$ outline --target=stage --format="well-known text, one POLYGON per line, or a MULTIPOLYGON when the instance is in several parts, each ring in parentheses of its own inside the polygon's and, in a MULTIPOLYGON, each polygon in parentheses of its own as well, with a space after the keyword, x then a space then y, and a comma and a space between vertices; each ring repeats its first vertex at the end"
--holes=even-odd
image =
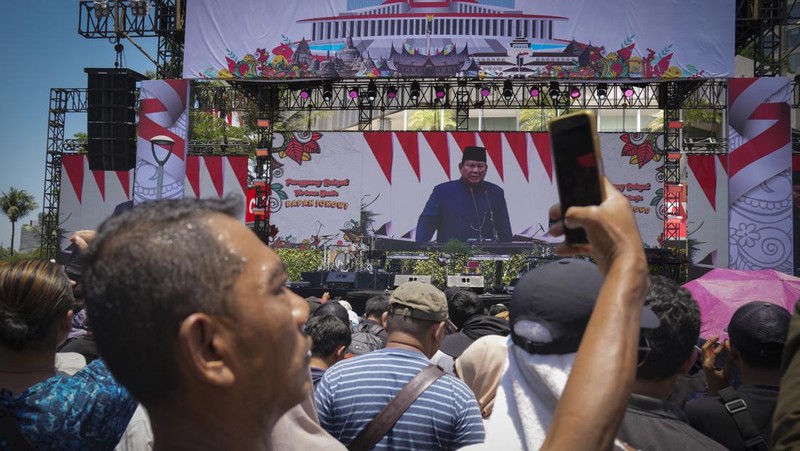
MULTIPOLYGON (((289 285, 295 293, 303 297, 315 296, 320 297, 326 292, 330 293, 332 300, 340 299, 348 301, 359 316, 364 315, 365 306, 366 302, 370 297, 381 294, 390 294, 393 288, 383 289, 335 288, 326 288, 322 286, 301 286, 305 284, 289 283, 289 285)), ((487 309, 493 305, 498 303, 502 303, 508 305, 511 295, 507 293, 484 293, 479 295, 487 309)))

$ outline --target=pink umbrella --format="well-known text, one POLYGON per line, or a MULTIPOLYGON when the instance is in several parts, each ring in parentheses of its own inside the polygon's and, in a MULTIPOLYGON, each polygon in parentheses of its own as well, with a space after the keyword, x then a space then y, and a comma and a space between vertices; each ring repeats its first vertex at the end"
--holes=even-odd
POLYGON ((682 285, 688 289, 699 304, 701 315, 701 337, 706 338, 718 334, 722 339, 727 338, 726 328, 734 312, 741 306, 752 301, 765 301, 785 307, 790 312, 794 312, 794 307, 800 297, 800 278, 792 276, 773 270, 761 270, 755 271, 720 269, 714 269, 701 277, 682 285))

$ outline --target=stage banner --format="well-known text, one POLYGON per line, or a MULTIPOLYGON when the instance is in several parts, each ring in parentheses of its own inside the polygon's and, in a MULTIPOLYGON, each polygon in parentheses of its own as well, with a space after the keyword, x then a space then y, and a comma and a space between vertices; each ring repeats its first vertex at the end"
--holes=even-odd
POLYGON ((61 178, 61 188, 59 198, 59 214, 58 223, 62 233, 60 241, 60 250, 64 249, 71 243, 66 239, 75 231, 87 229, 96 230, 100 223, 109 216, 117 209, 123 209, 132 203, 133 170, 125 171, 90 171, 87 155, 83 154, 67 154, 62 157, 61 178))
POLYGON ((730 268, 751 270, 772 269, 793 275, 791 145, 790 101, 791 85, 789 78, 764 77, 760 78, 733 78, 728 80, 729 154, 728 169, 729 179, 730 221, 729 225, 730 259, 730 268))
POLYGON ((276 0, 239 0, 225 4, 212 0, 193 0, 187 4, 183 78, 254 79, 388 77, 521 77, 599 79, 711 78, 733 75, 735 17, 735 0, 577 0, 569 1, 497 0, 322 0, 295 2, 276 0))
POLYGON ((728 178, 727 171, 728 155, 686 155, 687 213, 687 235, 690 256, 689 279, 694 279, 715 268, 728 268, 729 252, 728 178))
MULTIPOLYGON (((87 156, 82 154, 69 154, 62 157, 62 185, 59 200, 59 227, 63 232, 60 244, 62 250, 71 243, 66 240, 74 231, 87 229, 96 230, 106 218, 133 208, 133 171, 89 171, 87 156)), ((187 171, 184 183, 186 187, 185 197, 200 198, 221 198, 227 196, 238 196, 242 202, 242 210, 239 218, 244 221, 248 158, 244 156, 221 157, 217 156, 188 156, 186 159, 187 171)))
POLYGON ((184 196, 190 198, 221 198, 231 196, 239 197, 243 203, 238 219, 245 220, 247 211, 246 205, 247 189, 248 156, 189 156, 186 160, 186 172, 184 196))
MULTIPOLYGON (((510 242, 530 245, 533 239, 546 242, 558 241, 546 235, 549 207, 558 201, 548 135, 544 133, 504 132, 386 132, 282 133, 275 134, 275 147, 270 204, 272 208, 271 222, 280 229, 274 246, 294 247, 331 245, 342 246, 362 245, 365 237, 388 243, 383 249, 406 249, 417 240, 416 232, 420 215, 436 185, 460 178, 459 164, 466 146, 486 147, 487 165, 485 180, 502 188, 511 230, 510 242)), ((663 231, 663 162, 659 149, 663 144, 662 136, 655 134, 600 134, 604 165, 608 177, 631 201, 645 244, 657 247, 663 231)), ((474 200, 476 212, 490 202, 489 195, 480 191, 474 200)))
POLYGON ((189 80, 146 80, 141 82, 136 171, 134 187, 134 203, 138 204, 146 201, 160 199, 180 199, 184 196, 185 163, 189 108, 188 107, 189 80), (152 138, 163 135, 174 141, 173 145, 151 143, 152 138))

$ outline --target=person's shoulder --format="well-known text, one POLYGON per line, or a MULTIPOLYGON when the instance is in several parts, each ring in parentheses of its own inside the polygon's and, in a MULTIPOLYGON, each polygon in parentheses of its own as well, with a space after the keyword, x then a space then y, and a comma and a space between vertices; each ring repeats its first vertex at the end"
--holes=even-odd
POLYGON ((483 182, 489 191, 496 192, 504 192, 503 188, 498 185, 491 182, 485 181, 483 182))
POLYGON ((456 180, 446 181, 434 186, 433 191, 436 192, 446 191, 458 189, 462 182, 458 179, 456 180))
POLYGON ((475 398, 474 394, 467 384, 456 376, 449 374, 444 374, 440 379, 443 383, 448 385, 448 390, 452 391, 453 394, 460 398, 470 400, 474 400, 475 398))
POLYGON ((716 415, 724 413, 727 417, 727 413, 724 409, 724 407, 718 396, 708 396, 704 398, 688 401, 684 408, 684 412, 689 418, 691 420, 699 418, 708 418, 709 415, 716 415))

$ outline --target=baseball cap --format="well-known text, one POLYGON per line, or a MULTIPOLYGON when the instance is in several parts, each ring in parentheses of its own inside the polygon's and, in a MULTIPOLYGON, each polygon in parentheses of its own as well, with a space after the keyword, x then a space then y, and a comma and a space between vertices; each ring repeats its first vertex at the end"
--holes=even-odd
POLYGON ((787 337, 791 316, 790 312, 778 305, 761 301, 753 301, 738 308, 733 315, 727 328, 731 344, 742 353, 749 356, 777 356, 781 354, 787 337))
MULTIPOLYGON (((517 284, 510 301, 509 312, 512 339, 514 344, 533 354, 565 354, 577 351, 593 310, 603 282, 603 277, 596 265, 586 260, 566 258, 540 266, 525 274, 517 284)), ((656 328, 661 324, 655 314, 647 307, 643 307, 640 322, 640 328, 656 328)))
POLYGON ((389 311, 391 314, 410 317, 423 320, 434 321, 443 321, 447 319, 448 315, 448 308, 446 299, 444 293, 430 284, 417 281, 410 281, 402 284, 395 289, 390 296, 389 301, 389 311))

